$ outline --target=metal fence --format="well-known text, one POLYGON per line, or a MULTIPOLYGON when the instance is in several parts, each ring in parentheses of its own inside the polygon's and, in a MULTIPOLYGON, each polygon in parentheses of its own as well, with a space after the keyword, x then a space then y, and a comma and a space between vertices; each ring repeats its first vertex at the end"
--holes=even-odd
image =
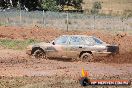
POLYGON ((18 26, 31 27, 35 26, 42 27, 47 27, 59 29, 70 30, 86 30, 90 29, 90 30, 94 29, 103 30, 114 30, 125 31, 132 30, 132 19, 131 17, 126 19, 120 16, 108 16, 94 15, 90 15, 79 13, 71 13, 57 12, 53 12, 35 11, 31 12, 21 11, 3 11, 1 12, 0 13, 0 25, 11 26, 18 26))

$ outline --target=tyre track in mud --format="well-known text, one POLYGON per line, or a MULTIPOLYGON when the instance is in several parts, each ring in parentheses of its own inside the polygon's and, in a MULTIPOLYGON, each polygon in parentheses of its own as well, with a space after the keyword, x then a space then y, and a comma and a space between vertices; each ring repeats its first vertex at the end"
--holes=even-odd
MULTIPOLYGON (((25 53, 25 51, 12 50, 8 49, 1 49, 0 52, 0 80, 10 80, 8 81, 2 85, 0 85, 1 86, 5 86, 11 88, 20 88, 31 88, 36 86, 40 86, 40 88, 43 88, 42 85, 46 87, 55 88, 55 87, 66 88, 71 88, 75 87, 78 88, 82 88, 79 83, 78 80, 80 77, 82 68, 83 68, 89 72, 89 78, 92 79, 105 79, 103 80, 110 79, 116 79, 114 80, 121 79, 127 79, 132 81, 132 64, 130 64, 124 63, 126 64, 108 63, 106 64, 102 62, 78 62, 74 62, 70 60, 56 59, 37 59, 29 58, 25 53), (16 79, 14 79, 18 77, 21 77, 21 79, 16 79), (13 81, 13 83, 9 83, 12 81, 13 81), (15 83, 17 84, 12 84, 15 83), (26 85, 25 83, 26 81, 26 85)), ((124 86, 107 86, 110 88, 124 88, 124 86)), ((131 86, 125 86, 125 88, 131 88, 131 86)), ((89 88, 93 88, 93 86, 89 86, 89 88)), ((101 88, 98 85, 96 88, 101 88)))
POLYGON ((24 51, 21 51, 6 49, 2 50, 1 49, 0 56, 0 76, 7 76, 11 77, 22 76, 56 76, 62 76, 69 77, 69 76, 76 79, 81 76, 81 69, 83 68, 89 71, 90 77, 95 78, 101 78, 105 76, 109 78, 109 77, 113 77, 118 75, 121 79, 120 75, 125 75, 132 76, 129 74, 132 74, 132 64, 128 64, 126 63, 124 64, 108 63, 107 64, 99 62, 88 62, 74 61, 74 62, 70 60, 66 60, 60 59, 61 60, 53 59, 36 59, 30 58, 26 55, 24 51), (4 59, 2 55, 6 55, 6 57, 4 59))

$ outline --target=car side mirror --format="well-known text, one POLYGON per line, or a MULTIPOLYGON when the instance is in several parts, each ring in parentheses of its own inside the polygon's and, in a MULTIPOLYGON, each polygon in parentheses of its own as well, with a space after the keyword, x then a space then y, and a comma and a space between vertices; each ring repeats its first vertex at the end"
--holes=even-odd
POLYGON ((55 45, 55 42, 52 42, 53 45, 55 45))

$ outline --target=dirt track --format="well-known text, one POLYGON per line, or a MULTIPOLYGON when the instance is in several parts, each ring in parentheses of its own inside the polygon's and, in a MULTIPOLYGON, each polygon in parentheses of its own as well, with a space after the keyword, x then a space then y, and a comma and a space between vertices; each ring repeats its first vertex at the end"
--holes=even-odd
POLYGON ((106 57, 95 58, 94 62, 72 62, 71 60, 57 59, 47 59, 49 60, 41 59, 39 60, 30 58, 26 55, 24 50, 22 51, 6 49, 2 47, 0 49, 0 76, 9 77, 18 77, 29 76, 27 77, 34 76, 51 76, 55 77, 58 76, 63 78, 64 77, 71 77, 71 79, 75 79, 76 80, 80 77, 81 73, 81 69, 84 68, 84 69, 89 71, 90 77, 90 78, 94 78, 117 79, 127 79, 132 80, 132 54, 131 49, 132 51, 132 36, 122 35, 124 36, 118 35, 112 35, 95 31, 87 32, 77 32, 79 31, 73 32, 74 31, 67 32, 56 30, 52 30, 50 29, 46 30, 36 29, 38 28, 30 29, 19 28, 9 27, 0 27, 0 38, 23 39, 21 40, 29 38, 38 39, 42 41, 49 41, 60 35, 65 34, 78 34, 95 35, 99 37, 105 41, 109 43, 115 42, 115 43, 120 45, 120 54, 113 58, 113 57, 106 57))
POLYGON ((5 56, 0 55, 0 71, 1 71, 0 75, 3 76, 38 76, 42 76, 47 75, 45 76, 60 75, 66 75, 77 76, 81 75, 81 69, 84 68, 90 72, 90 76, 95 77, 100 77, 105 75, 109 76, 125 74, 131 74, 132 72, 132 65, 130 64, 118 64, 110 63, 104 64, 106 63, 92 62, 83 62, 79 61, 77 62, 66 59, 39 59, 41 60, 33 59, 30 58, 26 55, 25 55, 24 51, 20 51, 5 49, 6 50, 1 50, 1 52, 0 53, 4 55, 5 56))
MULTIPOLYGON (((67 79, 70 78, 69 80, 73 80, 73 83, 76 83, 80 77, 81 75, 81 69, 83 68, 89 72, 89 77, 92 79, 125 79, 132 80, 132 64, 126 64, 128 63, 123 64, 107 63, 108 64, 96 62, 72 62, 71 60, 59 59, 47 59, 49 60, 43 59, 32 59, 25 55, 24 51, 20 51, 14 50, 5 49, 0 51, 1 56, 0 54, 0 77, 56 77, 54 78, 58 77, 67 79)), ((50 81, 54 84, 53 88, 56 86, 55 82, 54 81, 50 81)), ((44 79, 49 81, 52 78, 44 78, 44 79)), ((69 86, 65 85, 65 86, 62 84, 61 86, 65 88, 69 86)), ((78 82, 76 88, 79 87, 79 83, 78 82)), ((56 80, 56 81, 60 82, 60 79, 56 80)), ((0 78, 4 80, 6 78, 0 78)), ((34 80, 40 80, 38 78, 34 80)), ((71 84, 70 82, 68 85, 71 84)), ((54 80, 53 78, 52 80, 54 80)), ((72 84, 71 86, 73 86, 72 84)))

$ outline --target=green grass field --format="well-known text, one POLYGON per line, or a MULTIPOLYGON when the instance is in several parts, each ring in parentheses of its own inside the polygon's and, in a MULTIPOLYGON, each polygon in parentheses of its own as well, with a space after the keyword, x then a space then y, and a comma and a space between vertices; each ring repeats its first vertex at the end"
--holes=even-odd
POLYGON ((32 39, 24 40, 18 40, 4 39, 0 39, 0 46, 10 49, 15 49, 22 50, 26 48, 29 44, 37 43, 38 41, 32 39))

